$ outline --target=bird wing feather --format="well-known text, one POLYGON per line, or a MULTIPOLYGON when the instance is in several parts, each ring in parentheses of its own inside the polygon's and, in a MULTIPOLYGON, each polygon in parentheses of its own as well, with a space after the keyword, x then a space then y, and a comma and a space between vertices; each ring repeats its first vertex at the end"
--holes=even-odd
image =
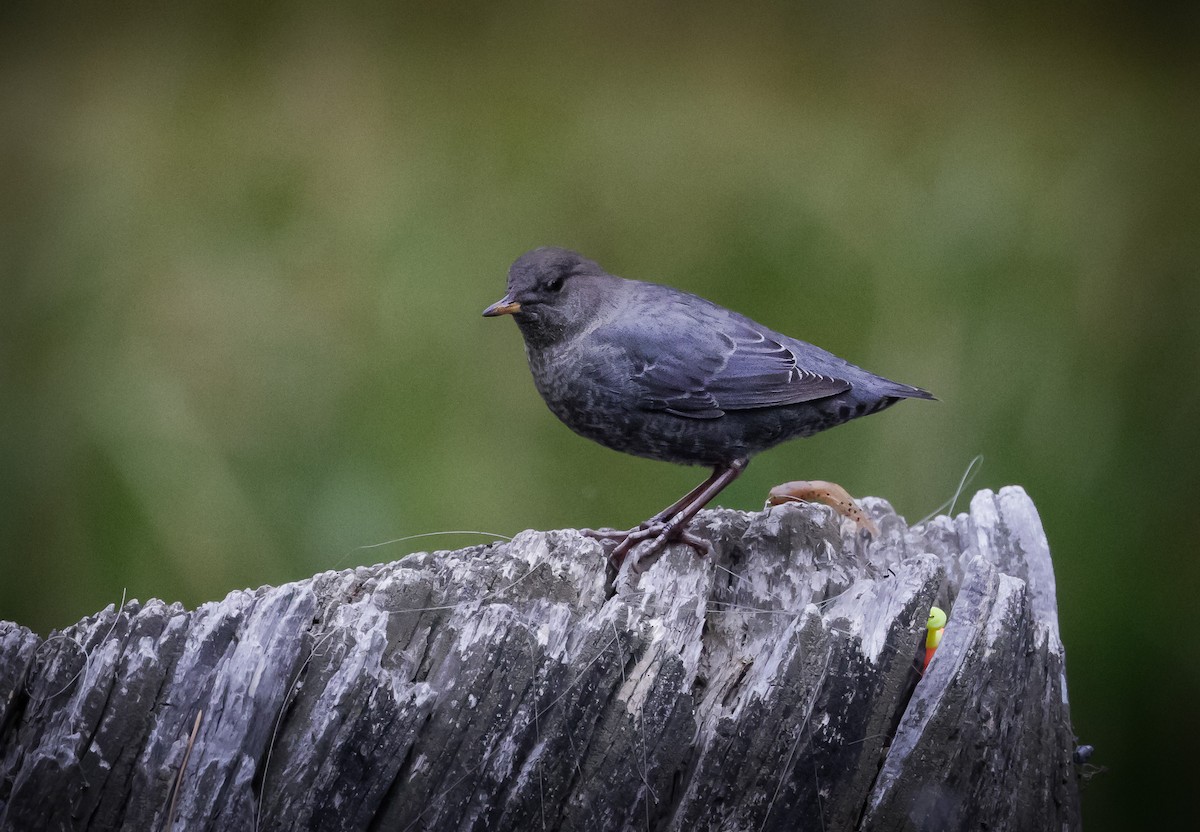
POLYGON ((750 320, 705 302, 692 303, 670 305, 664 312, 668 325, 639 330, 636 338, 621 339, 631 360, 631 380, 639 391, 641 408, 697 419, 715 419, 731 411, 789 405, 823 398, 850 390, 849 381, 803 368, 788 340, 760 327, 750 320))

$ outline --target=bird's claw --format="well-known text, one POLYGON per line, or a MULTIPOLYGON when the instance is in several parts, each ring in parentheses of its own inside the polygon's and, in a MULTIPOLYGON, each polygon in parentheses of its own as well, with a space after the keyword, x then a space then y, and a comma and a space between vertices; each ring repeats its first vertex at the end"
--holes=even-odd
POLYGON ((602 541, 613 540, 624 540, 633 530, 627 530, 625 531, 607 528, 598 529, 588 529, 587 528, 579 530, 583 536, 602 541))
POLYGON ((698 557, 712 556, 714 552, 714 545, 708 540, 698 536, 690 532, 685 528, 681 528, 673 538, 674 541, 683 543, 691 547, 696 553, 698 557))
POLYGON ((639 573, 655 561, 654 556, 658 554, 668 545, 675 542, 681 542, 693 548, 699 556, 711 555, 713 551, 712 543, 690 532, 680 524, 655 520, 625 531, 606 529, 597 530, 585 529, 582 534, 600 540, 613 540, 620 541, 608 557, 613 568, 618 570, 630 552, 645 541, 651 541, 639 553, 633 568, 639 573))

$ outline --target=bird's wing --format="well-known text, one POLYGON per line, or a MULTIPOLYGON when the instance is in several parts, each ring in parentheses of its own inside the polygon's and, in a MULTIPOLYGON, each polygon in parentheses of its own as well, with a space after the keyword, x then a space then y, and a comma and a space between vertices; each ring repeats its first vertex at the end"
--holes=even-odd
POLYGON ((662 315, 653 327, 645 327, 621 339, 631 360, 631 380, 640 394, 640 405, 647 410, 663 411, 688 418, 707 419, 718 418, 728 411, 787 405, 823 398, 847 391, 851 386, 847 380, 809 370, 799 363, 796 352, 782 338, 743 317, 705 302, 693 303, 671 304, 660 309, 662 315))

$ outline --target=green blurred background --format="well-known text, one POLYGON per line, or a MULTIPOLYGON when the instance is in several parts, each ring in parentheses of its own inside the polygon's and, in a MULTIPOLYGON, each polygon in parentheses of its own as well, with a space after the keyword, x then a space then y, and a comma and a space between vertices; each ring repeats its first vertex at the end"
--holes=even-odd
POLYGON ((323 8, 323 4, 237 3, 153 14, 105 4, 4 4, 0 24, 0 615, 46 633, 127 596, 201 603, 239 587, 298 580, 320 570, 479 542, 468 535, 355 549, 419 532, 634 524, 696 483, 703 472, 620 456, 574 436, 545 410, 528 376, 516 327, 478 314, 502 294, 507 264, 525 249, 546 243, 578 248, 616 273, 688 288, 891 377, 932 389, 940 403, 915 403, 761 456, 719 502, 753 510, 778 481, 833 478, 855 493, 882 495, 913 520, 948 500, 972 456, 986 457, 971 489, 1021 483, 1039 505, 1056 560, 1075 729, 1108 769, 1084 789, 1088 828, 1147 828, 1177 816, 1194 775, 1200 657, 1196 644, 1196 460, 1200 143, 1197 12, 1166 5, 1007 6, 1001 14, 971 3, 750 5, 450 3, 323 8))

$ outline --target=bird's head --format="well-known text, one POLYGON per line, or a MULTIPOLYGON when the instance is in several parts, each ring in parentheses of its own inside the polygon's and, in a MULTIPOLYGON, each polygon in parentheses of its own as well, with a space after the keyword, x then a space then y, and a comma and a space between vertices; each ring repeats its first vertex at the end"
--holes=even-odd
POLYGON ((543 247, 525 253, 513 263, 509 271, 506 296, 483 311, 483 316, 490 317, 512 314, 518 324, 527 343, 535 347, 548 346, 581 330, 599 311, 603 297, 603 278, 613 279, 599 265, 572 251, 554 247, 543 247))

